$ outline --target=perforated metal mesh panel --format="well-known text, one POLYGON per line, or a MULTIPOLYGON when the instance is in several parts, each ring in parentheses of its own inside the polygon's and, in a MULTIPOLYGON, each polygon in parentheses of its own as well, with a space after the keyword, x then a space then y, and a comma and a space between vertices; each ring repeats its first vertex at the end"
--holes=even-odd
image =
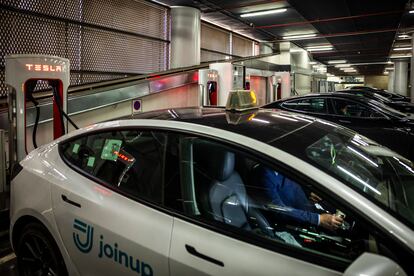
POLYGON ((232 41, 232 47, 233 49, 232 54, 238 56, 244 57, 253 55, 253 44, 252 40, 250 40, 234 35, 233 34, 232 41))
POLYGON ((231 46, 230 37, 230 32, 219 28, 217 28, 205 23, 201 23, 201 47, 206 49, 216 51, 225 54, 230 54, 230 44, 231 46))
MULTIPOLYGON (((0 0, 0 97, 4 97, 7 91, 4 81, 4 56, 12 54, 44 54, 55 55, 68 58, 71 63, 71 85, 87 83, 119 78, 133 74, 139 74, 166 70, 169 63, 168 49, 169 45, 169 12, 166 8, 143 1, 127 0, 30 0, 26 1, 14 0, 0 0)), ((39 90, 43 87, 38 85, 39 90)))

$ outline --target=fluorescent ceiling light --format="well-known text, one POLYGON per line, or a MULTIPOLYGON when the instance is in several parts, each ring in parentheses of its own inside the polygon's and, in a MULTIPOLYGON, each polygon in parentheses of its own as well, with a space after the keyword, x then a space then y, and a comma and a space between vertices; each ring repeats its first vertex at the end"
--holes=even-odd
POLYGON ((291 53, 304 52, 305 50, 301 48, 294 48, 289 50, 291 53))
POLYGON ((400 39, 409 39, 410 37, 410 36, 406 34, 403 34, 396 36, 400 39))
POLYGON ((395 69, 392 67, 388 67, 384 69, 387 71, 391 71, 395 69))
POLYGON ((341 68, 350 67, 352 66, 349 64, 339 64, 334 66, 337 68, 341 68))
POLYGON ((327 64, 338 64, 345 63, 348 61, 344 60, 332 60, 327 62, 329 63, 327 64))
POLYGON ((413 56, 409 55, 393 55, 389 57, 392 59, 401 58, 410 58, 413 56))
POLYGON ((314 61, 312 61, 308 63, 311 65, 316 65, 318 63, 314 61))
POLYGON ((285 8, 281 9, 268 10, 255 12, 254 12, 242 14, 239 16, 245 18, 248 17, 252 17, 266 15, 272 14, 283 13, 287 11, 287 9, 285 8))
POLYGON ((306 39, 311 38, 316 36, 318 34, 306 34, 302 35, 292 35, 284 36, 283 39, 286 40, 302 39, 306 39))
POLYGON ((313 48, 311 49, 307 48, 307 51, 311 52, 324 51, 329 51, 333 50, 333 47, 329 47, 331 48, 313 48))
POLYGON ((410 10, 409 12, 410 14, 414 14, 414 10, 410 10))
POLYGON ((330 45, 322 45, 318 46, 311 46, 305 48, 307 49, 322 48, 331 48, 334 46, 330 45))
POLYGON ((399 48, 395 48, 392 50, 396 51, 399 51, 412 50, 412 47, 401 47, 399 48))

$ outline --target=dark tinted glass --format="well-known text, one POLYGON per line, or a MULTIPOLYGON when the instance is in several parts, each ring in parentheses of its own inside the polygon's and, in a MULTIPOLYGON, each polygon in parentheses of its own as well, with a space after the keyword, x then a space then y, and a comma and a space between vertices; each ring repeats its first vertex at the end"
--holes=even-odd
POLYGON ((158 202, 162 202, 162 190, 163 158, 165 150, 166 139, 164 134, 149 131, 129 130, 127 131, 116 131, 93 134, 76 139, 61 145, 62 152, 67 161, 84 172, 91 175, 112 186, 134 197, 140 197, 151 201, 158 202))
POLYGON ((311 99, 306 99, 296 100, 290 101, 283 103, 283 107, 290 109, 308 112, 315 113, 327 113, 327 102, 325 98, 309 98, 311 99))
POLYGON ((369 118, 383 118, 385 117, 381 114, 370 108, 355 102, 342 99, 332 99, 333 105, 334 105, 335 113, 338 115, 350 117, 369 118))
POLYGON ((174 181, 165 193, 170 195, 170 199, 165 202, 167 206, 187 216, 201 220, 221 229, 225 227, 244 235, 251 235, 265 238, 267 243, 282 244, 303 250, 308 253, 325 254, 347 263, 356 258, 363 252, 370 250, 362 245, 370 239, 367 231, 363 229, 349 213, 332 199, 328 197, 323 198, 317 194, 311 185, 298 181, 284 173, 281 169, 268 165, 236 148, 216 142, 197 137, 180 135, 176 141, 179 159, 180 182, 174 181), (338 218, 338 225, 334 226, 329 223, 338 218))

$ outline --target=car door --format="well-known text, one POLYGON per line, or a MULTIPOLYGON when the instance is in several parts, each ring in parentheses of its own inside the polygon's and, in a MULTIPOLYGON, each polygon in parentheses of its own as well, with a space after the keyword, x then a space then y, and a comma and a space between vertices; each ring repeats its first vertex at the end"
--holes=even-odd
POLYGON ((375 141, 390 148, 399 153, 408 157, 409 149, 412 144, 412 139, 407 131, 402 128, 398 128, 391 119, 379 111, 368 105, 365 105, 351 100, 339 98, 331 98, 333 113, 330 120, 350 128, 375 141), (347 114, 342 114, 341 109, 347 106, 347 114))
POLYGON ((62 240, 73 262, 81 275, 169 275, 168 255, 173 221, 172 217, 157 210, 156 206, 162 201, 162 177, 164 162, 165 136, 151 131, 129 130, 118 131, 114 129, 96 133, 83 135, 61 143, 59 147, 62 160, 57 160, 59 167, 68 167, 62 173, 62 183, 54 183, 52 191, 53 211, 62 240))
MULTIPOLYGON (((286 183, 294 183, 287 170, 276 167, 250 155, 237 148, 204 138, 185 135, 181 135, 178 143, 180 180, 175 182, 175 198, 170 202, 180 203, 170 207, 176 212, 173 229, 170 256, 171 275, 340 275, 361 252, 355 252, 348 237, 330 235, 318 228, 318 219, 303 212, 292 212, 288 205, 273 201, 266 192, 266 188, 259 183, 260 167, 272 168, 278 181, 286 183), (283 209, 287 211, 280 219, 277 213, 283 209)), ((312 190, 307 183, 292 184, 302 197, 299 201, 304 202, 312 190)), ((366 232, 360 233, 365 239, 369 236, 366 232)), ((286 193, 286 203, 292 194, 286 193)))
POLYGON ((344 203, 338 202, 336 197, 300 175, 294 169, 261 159, 260 155, 211 139, 185 134, 177 139, 177 158, 179 166, 180 177, 171 182, 169 189, 176 192, 166 204, 175 214, 170 253, 170 275, 340 275, 360 256, 365 252, 380 254, 393 252, 384 245, 388 238, 381 234, 366 220, 344 203), (325 224, 321 214, 329 216, 341 216, 342 224, 335 229, 331 229, 325 224), (278 186, 278 193, 274 192, 274 186, 278 186), (287 192, 280 187, 290 187, 287 192), (318 212, 319 220, 315 217, 318 212))

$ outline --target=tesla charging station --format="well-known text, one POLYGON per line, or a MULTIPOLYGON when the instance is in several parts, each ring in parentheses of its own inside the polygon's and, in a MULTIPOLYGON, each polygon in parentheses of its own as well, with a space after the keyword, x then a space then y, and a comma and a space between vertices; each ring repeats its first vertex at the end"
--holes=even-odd
MULTIPOLYGON (((56 139, 65 133, 66 126, 63 117, 67 110, 67 91, 70 79, 70 65, 68 59, 54 56, 42 55, 12 55, 5 58, 6 63, 5 72, 5 82, 9 87, 8 99, 9 111, 9 169, 11 170, 15 164, 21 160, 27 155, 26 122, 26 105, 27 101, 31 101, 37 110, 36 119, 37 123, 39 119, 39 109, 37 100, 32 96, 38 80, 47 81, 53 92, 53 139, 56 139)), ((34 128, 33 139, 34 147, 37 147, 36 142, 36 123, 34 128)))
POLYGON ((202 105, 206 105, 217 106, 218 104, 218 92, 219 94, 218 87, 218 74, 217 70, 207 69, 202 69, 200 70, 199 71, 199 84, 202 90, 201 93, 203 99, 202 100, 202 105))

